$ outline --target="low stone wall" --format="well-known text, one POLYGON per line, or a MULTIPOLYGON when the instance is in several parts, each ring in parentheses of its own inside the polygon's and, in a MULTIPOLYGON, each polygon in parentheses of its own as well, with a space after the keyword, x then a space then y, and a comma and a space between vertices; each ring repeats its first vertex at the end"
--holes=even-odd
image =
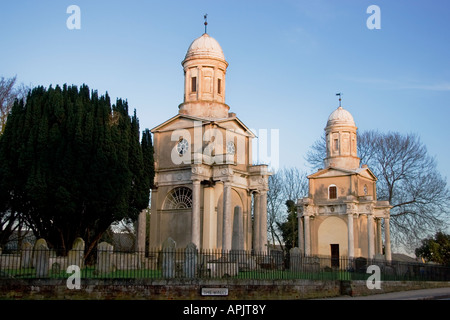
POLYGON ((220 279, 216 280, 208 279, 187 280, 175 279, 170 280, 140 279, 127 279, 107 280, 93 279, 81 280, 81 289, 68 289, 66 279, 30 279, 26 280, 10 279, 1 279, 0 284, 0 299, 27 300, 53 299, 60 300, 64 299, 75 300, 202 300, 226 299, 233 300, 290 300, 335 297, 343 294, 355 296, 417 289, 441 287, 450 287, 450 282, 383 282, 381 290, 368 290, 365 281, 345 281, 291 280, 268 280, 220 279), (228 288, 228 296, 201 296, 202 288, 228 288))
POLYGON ((444 287, 450 287, 450 282, 442 281, 437 282, 433 281, 383 281, 381 284, 381 289, 369 289, 366 284, 366 281, 362 280, 355 280, 351 281, 341 281, 341 294, 345 295, 356 296, 363 296, 376 294, 381 293, 386 293, 403 291, 424 289, 444 287))
POLYGON ((244 300, 288 300, 338 296, 340 291, 339 281, 288 280, 247 280, 217 279, 183 280, 179 279, 169 280, 131 279, 105 280, 95 279, 81 280, 81 289, 67 289, 66 280, 54 279, 29 279, 25 280, 9 279, 1 279, 0 284, 0 299, 20 299, 24 300, 57 299, 108 300, 114 299, 153 300, 208 300, 221 299, 244 300), (202 288, 228 288, 228 296, 201 296, 202 288))

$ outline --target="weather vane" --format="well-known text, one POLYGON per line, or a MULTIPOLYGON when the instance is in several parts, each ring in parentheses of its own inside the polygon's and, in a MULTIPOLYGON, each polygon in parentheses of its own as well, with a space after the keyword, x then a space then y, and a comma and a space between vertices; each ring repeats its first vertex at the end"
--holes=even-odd
POLYGON ((205 19, 204 23, 205 27, 205 33, 207 33, 207 23, 208 25, 207 20, 207 14, 204 15, 204 21, 205 19))
POLYGON ((341 107, 341 96, 344 94, 340 93, 336 93, 336 96, 339 96, 339 107, 341 107))

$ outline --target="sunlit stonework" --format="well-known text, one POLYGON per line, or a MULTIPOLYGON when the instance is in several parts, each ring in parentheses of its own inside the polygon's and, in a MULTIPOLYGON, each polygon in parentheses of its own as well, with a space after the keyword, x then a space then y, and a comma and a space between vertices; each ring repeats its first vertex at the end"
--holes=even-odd
POLYGON ((155 181, 156 187, 151 194, 150 247, 159 247, 169 237, 175 240, 178 247, 184 247, 191 242, 201 249, 250 250, 262 251, 267 249, 267 197, 269 172, 266 165, 252 165, 252 140, 255 136, 237 117, 235 113, 229 113, 230 107, 225 103, 227 62, 221 47, 217 41, 208 34, 204 34, 192 42, 182 62, 184 73, 184 100, 179 106, 177 115, 152 129, 155 152, 155 181))
MULTIPOLYGON (((361 257, 391 260, 391 249, 389 229, 390 206, 388 201, 377 201, 376 186, 377 179, 370 169, 365 165, 360 166, 360 160, 357 155, 357 128, 351 113, 340 106, 329 115, 325 130, 326 138, 326 157, 324 161, 324 168, 308 176, 309 182, 309 193, 307 197, 298 200, 299 216, 299 241, 301 250, 307 255, 321 255, 335 257, 361 257), (382 234, 382 223, 384 219, 384 244, 382 234)), ((335 263, 339 263, 339 259, 332 259, 335 263)))

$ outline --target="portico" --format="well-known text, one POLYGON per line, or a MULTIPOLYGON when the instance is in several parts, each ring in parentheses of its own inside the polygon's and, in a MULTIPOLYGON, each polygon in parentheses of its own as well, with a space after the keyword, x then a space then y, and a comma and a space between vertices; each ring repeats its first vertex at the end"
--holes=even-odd
POLYGON ((391 260, 389 221, 391 207, 388 201, 378 201, 376 193, 376 178, 367 165, 360 166, 360 162, 357 156, 356 126, 350 113, 340 106, 330 116, 325 129, 327 148, 327 154, 324 160, 324 168, 308 176, 309 182, 309 193, 307 197, 298 200, 297 205, 299 213, 299 244, 305 255, 334 255, 353 258, 364 257, 371 259, 379 258, 383 255, 386 260, 391 260), (384 240, 382 236, 382 225, 384 225, 384 240))

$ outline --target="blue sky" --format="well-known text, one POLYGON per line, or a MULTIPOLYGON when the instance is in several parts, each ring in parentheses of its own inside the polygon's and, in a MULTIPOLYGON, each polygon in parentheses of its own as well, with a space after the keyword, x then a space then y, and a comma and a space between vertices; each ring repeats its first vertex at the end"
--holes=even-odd
POLYGON ((204 33, 203 15, 208 12, 208 33, 220 43, 228 62, 226 102, 242 121, 257 132, 277 130, 279 134, 279 166, 305 167, 304 155, 312 144, 323 132, 328 116, 338 105, 337 92, 343 92, 342 106, 351 112, 360 130, 398 131, 402 133, 417 133, 437 161, 440 172, 449 178, 450 140, 449 120, 450 112, 450 2, 442 0, 370 0, 325 0, 303 1, 298 0, 182 1, 125 1, 83 0, 33 1, 18 0, 0 2, 0 76, 9 77, 17 75, 18 81, 28 85, 85 84, 103 94, 107 91, 112 98, 120 97, 128 100, 131 111, 136 109, 141 129, 152 128, 177 114, 183 95, 183 71, 181 63, 191 42, 204 33), (66 11, 71 4, 79 6, 81 13, 81 30, 67 29, 66 22, 70 15, 66 11), (369 30, 365 23, 371 15, 365 11, 371 5, 377 5, 381 12, 381 29, 369 30))

